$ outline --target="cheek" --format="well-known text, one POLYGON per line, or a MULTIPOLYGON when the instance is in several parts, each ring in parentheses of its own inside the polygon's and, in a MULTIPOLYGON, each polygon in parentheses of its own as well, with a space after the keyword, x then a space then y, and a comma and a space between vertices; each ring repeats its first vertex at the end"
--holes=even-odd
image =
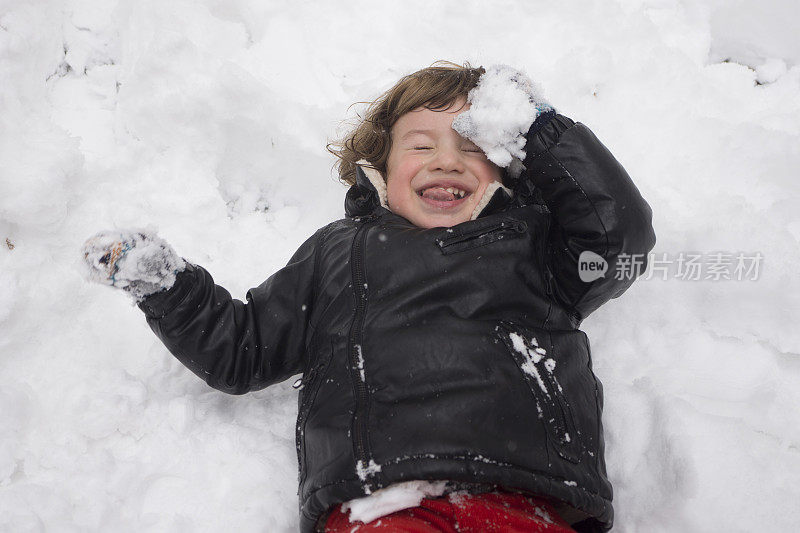
POLYGON ((495 181, 501 182, 502 175, 502 171, 498 166, 487 160, 488 161, 483 161, 476 165, 473 170, 474 175, 478 178, 481 185, 486 186, 495 181))
POLYGON ((491 182, 497 181, 500 182, 502 181, 502 169, 495 164, 487 160, 486 166, 487 165, 486 171, 487 179, 491 182))
POLYGON ((493 181, 497 181, 502 183, 503 170, 499 167, 496 165, 492 163, 491 165, 492 169, 492 171, 491 169, 493 181))
POLYGON ((409 191, 413 190, 411 182, 422 166, 420 162, 414 160, 409 158, 399 158, 390 162, 387 166, 387 193, 390 198, 397 197, 406 196, 409 191))

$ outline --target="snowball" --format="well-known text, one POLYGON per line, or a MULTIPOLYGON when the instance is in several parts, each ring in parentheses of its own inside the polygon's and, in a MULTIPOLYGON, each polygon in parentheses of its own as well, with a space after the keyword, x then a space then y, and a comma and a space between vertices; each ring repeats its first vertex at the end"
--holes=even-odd
POLYGON ((468 94, 469 109, 455 117, 452 126, 460 135, 471 140, 484 151, 489 159, 500 167, 509 167, 517 175, 522 168, 520 162, 525 156, 524 147, 526 142, 525 135, 539 114, 552 108, 543 97, 540 86, 529 79, 524 73, 506 65, 494 65, 487 68, 476 86, 468 94))

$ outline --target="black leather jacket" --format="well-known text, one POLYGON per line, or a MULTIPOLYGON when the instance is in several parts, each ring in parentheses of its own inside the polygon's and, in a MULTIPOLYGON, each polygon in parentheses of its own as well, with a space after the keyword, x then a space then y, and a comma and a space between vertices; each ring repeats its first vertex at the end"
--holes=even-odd
POLYGON ((614 276, 621 254, 646 254, 655 244, 650 208, 620 164, 586 126, 551 112, 535 122, 528 135, 524 173, 514 184, 513 198, 499 188, 478 218, 450 228, 421 229, 381 206, 375 189, 361 171, 346 197, 346 217, 322 228, 302 244, 286 266, 247 294, 247 304, 234 299, 202 268, 190 265, 170 290, 148 297, 140 306, 154 332, 181 362, 213 387, 235 395, 258 389, 302 373, 297 430, 301 531, 309 532, 330 507, 399 481, 423 479, 487 483, 543 495, 566 503, 590 516, 578 530, 604 530, 612 526, 612 490, 606 474, 601 418, 603 389, 593 373, 588 338, 577 326, 605 301, 623 294, 636 276, 614 276), (589 249, 609 262, 606 276, 586 283, 578 277, 577 256, 589 249))

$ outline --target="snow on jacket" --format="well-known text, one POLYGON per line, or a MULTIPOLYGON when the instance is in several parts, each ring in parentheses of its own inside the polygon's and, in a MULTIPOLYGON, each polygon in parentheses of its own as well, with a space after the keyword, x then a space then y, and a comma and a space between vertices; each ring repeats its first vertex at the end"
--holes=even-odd
POLYGON ((214 388, 235 395, 257 390, 302 372, 297 429, 301 531, 310 532, 331 507, 405 480, 445 480, 493 484, 555 498, 591 517, 575 528, 586 531, 610 529, 613 521, 612 490, 606 474, 602 425, 602 387, 592 371, 589 341, 578 328, 582 320, 609 299, 622 295, 636 276, 615 276, 617 261, 629 254, 646 254, 655 244, 650 208, 624 169, 587 127, 552 111, 536 120, 527 136, 525 171, 513 185, 513 195, 498 187, 477 218, 449 228, 421 229, 382 206, 376 189, 361 169, 345 198, 346 217, 322 228, 302 244, 286 266, 247 293, 247 303, 234 299, 202 268, 191 264, 170 290, 149 297, 139 305, 154 332, 180 361, 214 388), (600 255, 609 265, 606 275, 588 283, 579 278, 577 260, 585 249, 600 255))

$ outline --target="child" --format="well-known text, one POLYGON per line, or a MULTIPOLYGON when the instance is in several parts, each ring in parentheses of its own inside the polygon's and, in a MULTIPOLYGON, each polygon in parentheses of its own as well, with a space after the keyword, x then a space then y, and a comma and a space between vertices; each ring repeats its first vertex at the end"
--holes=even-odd
POLYGON ((350 187, 345 200, 346 217, 321 228, 302 245, 284 268, 247 293, 247 304, 233 298, 202 268, 182 260, 162 239, 144 232, 103 232, 86 242, 84 255, 94 280, 127 290, 139 303, 151 328, 177 358, 211 386, 233 395, 257 390, 302 372, 297 429, 301 531, 350 531, 356 518, 368 523, 358 531, 572 531, 603 531, 612 526, 611 486, 606 476, 601 418, 602 388, 592 372, 588 339, 578 325, 603 303, 622 294, 646 265, 625 276, 612 275, 628 254, 646 254, 655 244, 650 208, 620 164, 585 126, 555 112, 523 74, 508 67, 473 68, 444 63, 406 76, 371 105, 365 119, 337 149, 340 176, 350 187), (605 275, 588 279, 578 268, 583 253, 606 265, 605 275))

